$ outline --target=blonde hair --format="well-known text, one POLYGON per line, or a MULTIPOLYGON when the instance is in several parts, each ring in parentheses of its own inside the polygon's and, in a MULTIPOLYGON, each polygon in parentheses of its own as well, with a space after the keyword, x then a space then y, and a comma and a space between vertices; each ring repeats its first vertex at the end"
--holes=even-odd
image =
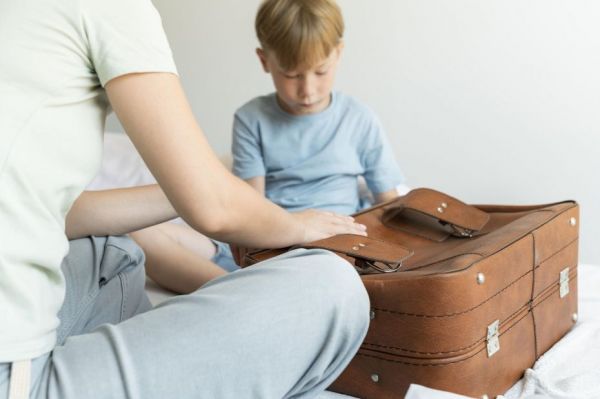
POLYGON ((255 27, 257 36, 263 50, 274 53, 280 66, 287 71, 302 66, 313 66, 320 61, 328 57, 341 40, 343 36, 344 24, 340 8, 333 0, 264 0, 256 14, 255 27))

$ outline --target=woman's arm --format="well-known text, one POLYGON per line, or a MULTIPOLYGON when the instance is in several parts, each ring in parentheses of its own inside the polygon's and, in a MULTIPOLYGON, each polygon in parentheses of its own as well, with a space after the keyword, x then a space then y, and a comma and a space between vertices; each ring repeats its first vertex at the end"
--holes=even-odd
POLYGON ((265 195, 265 177, 263 176, 258 176, 248 179, 244 180, 259 193, 263 196, 265 195))
POLYGON ((366 235, 364 226, 354 223, 352 218, 319 211, 306 211, 292 214, 266 200, 250 186, 230 173, 221 163, 210 147, 202 131, 195 120, 177 76, 166 73, 126 74, 107 83, 106 90, 112 106, 129 136, 178 213, 193 228, 211 237, 224 241, 252 247, 281 247, 344 233, 366 235))
POLYGON ((73 239, 91 235, 120 235, 144 228, 175 218, 177 214, 165 195, 158 185, 150 185, 137 187, 97 191, 84 191, 72 206, 66 218, 66 234, 69 239, 73 239))

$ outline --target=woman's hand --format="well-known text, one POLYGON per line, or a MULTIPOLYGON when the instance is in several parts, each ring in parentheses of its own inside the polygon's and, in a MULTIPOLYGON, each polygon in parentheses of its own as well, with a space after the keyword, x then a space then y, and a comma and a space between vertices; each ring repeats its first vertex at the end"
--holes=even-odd
POLYGON ((292 214, 295 218, 299 219, 304 227, 304 234, 302 243, 309 242, 326 238, 340 234, 351 234, 367 236, 366 226, 355 222, 354 217, 341 215, 332 212, 310 209, 298 212, 292 214))

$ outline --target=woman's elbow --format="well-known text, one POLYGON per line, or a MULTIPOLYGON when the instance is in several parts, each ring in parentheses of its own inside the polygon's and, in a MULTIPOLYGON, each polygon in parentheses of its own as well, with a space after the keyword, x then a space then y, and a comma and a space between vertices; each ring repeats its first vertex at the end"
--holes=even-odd
POLYGON ((219 206, 208 209, 206 209, 201 212, 195 212, 188 218, 183 217, 191 227, 205 235, 216 238, 222 237, 232 232, 232 226, 236 225, 231 220, 231 215, 224 206, 219 206))

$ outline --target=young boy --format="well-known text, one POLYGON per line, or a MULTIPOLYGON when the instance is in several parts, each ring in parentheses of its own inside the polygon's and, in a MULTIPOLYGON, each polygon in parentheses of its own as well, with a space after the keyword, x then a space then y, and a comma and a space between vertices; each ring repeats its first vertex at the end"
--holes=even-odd
MULTIPOLYGON (((233 132, 233 171, 270 200, 292 212, 315 208, 348 215, 372 204, 360 197, 358 178, 363 177, 377 204, 398 196, 396 189, 404 180, 395 161, 379 121, 369 109, 353 98, 332 90, 336 70, 343 47, 342 40, 344 25, 339 6, 332 0, 265 0, 259 8, 256 19, 256 31, 261 46, 257 54, 264 70, 271 75, 277 92, 250 100, 235 113, 233 132)), ((211 244, 205 237, 191 229, 169 223, 132 233, 133 237, 146 252, 148 273, 159 284, 175 291, 188 292, 212 278, 225 273, 199 254, 211 253, 212 261, 228 271, 236 269, 228 244, 212 240, 216 252, 196 249, 211 244)))
POLYGON ((275 203, 291 211, 315 208, 346 214, 354 213, 371 204, 360 201, 358 177, 362 176, 377 203, 392 199, 398 195, 396 189, 404 180, 394 159, 381 126, 375 115, 366 107, 353 98, 332 90, 335 75, 343 46, 344 22, 339 8, 333 0, 265 0, 257 13, 255 28, 261 46, 256 51, 265 72, 270 73, 275 87, 275 93, 253 99, 238 110, 233 120, 233 172, 275 203))

